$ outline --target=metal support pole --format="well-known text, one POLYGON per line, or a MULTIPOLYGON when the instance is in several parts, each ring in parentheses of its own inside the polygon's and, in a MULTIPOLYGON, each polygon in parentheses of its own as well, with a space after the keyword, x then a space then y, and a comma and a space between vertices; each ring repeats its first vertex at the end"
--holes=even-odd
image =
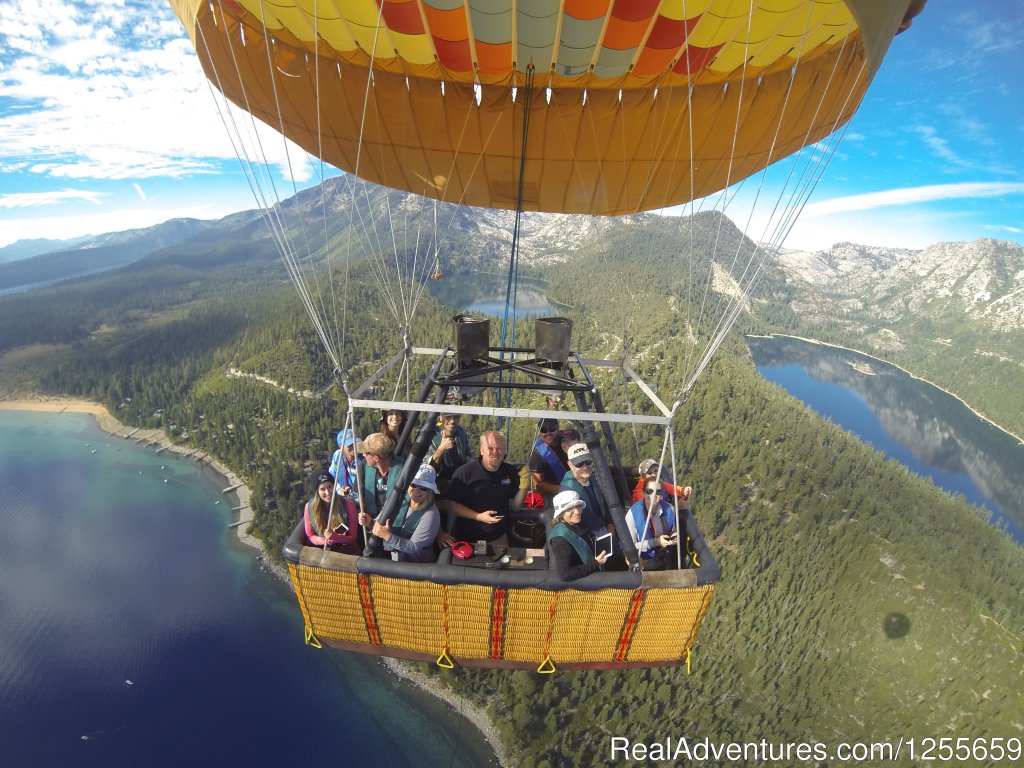
MULTIPOLYGON (((406 416, 400 436, 394 450, 396 454, 401 454, 408 442, 420 415, 418 411, 406 412, 406 416)), ((435 379, 449 349, 446 349, 432 367, 420 391, 416 402, 422 403, 426 402, 435 379)))
MULTIPOLYGON (((631 567, 637 567, 639 563, 639 555, 625 519, 624 512, 613 481, 607 460, 601 447, 599 436, 592 423, 590 420, 582 422, 582 438, 586 443, 594 463, 594 476, 604 497, 626 560, 631 567)), ((585 396, 577 391, 575 395, 578 410, 584 412, 589 411, 585 396)))
MULTIPOLYGON (((613 475, 620 499, 630 499, 632 495, 627 483, 621 458, 616 446, 609 421, 600 420, 600 423, 612 464, 615 468, 613 475)), ((605 410, 599 391, 595 388, 591 390, 591 395, 594 405, 594 410, 598 413, 603 414, 605 410)))
MULTIPOLYGON (((390 495, 375 520, 380 523, 393 519, 410 482, 419 468, 436 432, 440 409, 426 414, 426 419, 406 460, 390 495)), ((363 555, 370 558, 382 549, 383 543, 379 537, 368 533, 363 555)), ((438 405, 443 403, 448 391, 447 387, 441 386, 434 399, 434 403, 438 405)))

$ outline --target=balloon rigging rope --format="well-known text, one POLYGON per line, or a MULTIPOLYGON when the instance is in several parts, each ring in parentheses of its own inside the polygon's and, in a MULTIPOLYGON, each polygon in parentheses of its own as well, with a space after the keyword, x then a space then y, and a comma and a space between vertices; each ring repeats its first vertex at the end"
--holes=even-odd
MULTIPOLYGON (((230 105, 225 96, 218 99, 211 86, 211 94, 245 176, 270 233, 276 244, 288 271, 299 292, 301 300, 314 322, 314 327, 329 355, 337 362, 337 356, 333 351, 327 334, 316 316, 316 311, 303 282, 299 264, 281 218, 279 207, 272 206, 268 199, 267 188, 277 197, 272 178, 264 171, 267 166, 266 155, 262 148, 254 118, 250 113, 252 140, 262 159, 262 165, 253 160, 243 139, 243 133, 234 118, 230 105)), ((216 9, 221 12, 221 22, 239 81, 243 83, 243 96, 248 106, 248 97, 242 80, 233 42, 227 32, 222 9, 218 3, 216 9)), ((204 31, 198 26, 203 46, 209 60, 213 61, 204 31)), ((214 75, 217 81, 218 89, 223 95, 223 90, 219 72, 214 67, 214 75)))
MULTIPOLYGON (((272 208, 280 233, 280 240, 289 246, 281 251, 316 331, 336 367, 340 366, 340 356, 325 326, 328 314, 323 304, 323 293, 319 284, 319 277, 312 263, 312 251, 302 216, 296 217, 305 245, 306 260, 309 265, 308 275, 317 285, 317 301, 315 302, 308 288, 300 259, 291 241, 283 219, 283 211, 272 175, 267 172, 266 176, 274 194, 275 204, 272 208), (315 311, 319 302, 320 312, 315 311)), ((270 38, 264 35, 264 48, 279 121, 279 129, 293 194, 298 192, 287 139, 284 137, 282 113, 270 48, 270 38)), ((269 164, 259 138, 259 131, 251 112, 249 116, 252 127, 252 134, 262 162, 261 168, 267 168, 269 164)), ((248 95, 244 89, 244 84, 234 47, 230 46, 236 76, 243 85, 243 92, 248 106, 248 95)), ((265 7, 261 1, 260 7, 261 21, 266 29, 265 7)), ((315 88, 320 88, 318 79, 315 88)))
MULTIPOLYGON (((723 341, 730 327, 735 321, 758 281, 769 252, 775 251, 792 229, 798 216, 834 154, 845 131, 838 131, 839 124, 863 72, 864 63, 861 68, 845 87, 846 98, 843 109, 838 111, 829 135, 825 140, 825 151, 820 151, 821 142, 807 150, 796 155, 791 166, 790 175, 777 201, 764 231, 775 221, 775 230, 767 246, 759 245, 755 250, 741 280, 746 282, 740 294, 723 314, 713 340, 697 369, 681 391, 689 391, 700 372, 704 370, 723 341), (800 154, 807 156, 800 177, 783 208, 783 212, 778 214, 779 206, 786 197, 786 188, 790 186, 793 170, 801 161, 800 154)), ((796 72, 794 65, 782 113, 779 119, 771 150, 773 154, 796 72)), ((832 80, 842 58, 837 55, 829 81, 816 107, 816 114, 821 108, 826 95, 831 90, 832 80)), ((758 190, 759 197, 767 172, 767 166, 761 173, 761 186, 758 190)), ((810 127, 802 143, 806 145, 810 137, 810 127)), ((842 44, 847 46, 849 36, 845 36, 842 44)))

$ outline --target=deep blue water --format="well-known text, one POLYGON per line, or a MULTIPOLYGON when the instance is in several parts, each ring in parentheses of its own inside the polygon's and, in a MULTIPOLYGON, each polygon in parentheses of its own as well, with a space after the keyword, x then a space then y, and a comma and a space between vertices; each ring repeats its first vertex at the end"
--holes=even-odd
POLYGON ((237 544, 227 531, 231 506, 220 477, 190 461, 103 434, 89 416, 0 411, 0 764, 12 766, 296 766, 315 765, 480 766, 494 761, 477 730, 434 698, 394 679, 374 658, 305 647, 301 617, 287 586, 260 568, 252 550, 237 544))
POLYGON ((1015 541, 1024 545, 1024 445, 976 415, 956 398, 887 364, 856 353, 789 338, 755 338, 747 339, 759 372, 819 413, 917 474, 931 478, 936 485, 990 511, 993 522, 1005 526, 1015 541), (870 366, 871 374, 856 371, 853 364, 870 366))

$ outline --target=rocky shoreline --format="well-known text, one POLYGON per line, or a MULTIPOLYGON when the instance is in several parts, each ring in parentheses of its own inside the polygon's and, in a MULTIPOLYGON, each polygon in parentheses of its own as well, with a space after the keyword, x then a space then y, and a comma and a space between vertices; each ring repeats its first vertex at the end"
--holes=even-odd
MULTIPOLYGON (((285 568, 269 558, 264 544, 245 531, 254 514, 251 506, 252 492, 236 474, 207 453, 174 443, 160 429, 138 429, 127 427, 119 421, 101 404, 81 399, 33 395, 18 399, 0 400, 0 410, 23 410, 56 413, 85 413, 95 417, 99 427, 110 435, 132 440, 161 451, 167 450, 194 460, 202 466, 209 467, 222 477, 237 500, 238 518, 231 523, 239 542, 257 550, 261 567, 290 585, 291 581, 285 568)), ((510 768, 508 756, 489 718, 465 699, 449 691, 436 689, 431 682, 410 664, 399 660, 382 658, 383 665, 395 675, 443 701, 477 728, 494 751, 498 763, 504 768, 510 768)))

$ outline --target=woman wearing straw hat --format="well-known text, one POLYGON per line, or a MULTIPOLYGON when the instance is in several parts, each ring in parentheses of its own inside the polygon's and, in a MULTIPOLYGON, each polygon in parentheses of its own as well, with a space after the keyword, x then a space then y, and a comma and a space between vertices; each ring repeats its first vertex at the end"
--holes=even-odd
POLYGON ((413 562, 427 562, 434 561, 433 544, 440 525, 440 515, 434 501, 438 492, 435 470, 428 464, 422 464, 407 489, 409 504, 400 510, 392 526, 390 520, 384 524, 374 521, 372 533, 383 540, 385 550, 389 552, 393 560, 413 562))
POLYGON ((582 512, 586 505, 577 492, 570 490, 565 490, 556 494, 553 500, 553 518, 554 524, 549 534, 548 545, 554 565, 560 579, 564 581, 573 581, 601 569, 608 557, 608 552, 603 550, 595 555, 595 539, 592 532, 582 525, 582 512))

